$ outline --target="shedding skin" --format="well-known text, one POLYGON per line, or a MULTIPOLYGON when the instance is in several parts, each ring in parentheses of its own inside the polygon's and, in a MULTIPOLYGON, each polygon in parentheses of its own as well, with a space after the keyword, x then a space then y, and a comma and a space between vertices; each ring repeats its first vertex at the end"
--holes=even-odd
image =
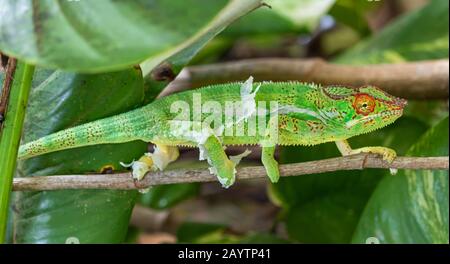
POLYGON ((268 176, 272 183, 274 183, 278 182, 280 175, 278 167, 278 162, 274 159, 275 146, 271 146, 273 147, 262 147, 262 149, 261 160, 266 170, 266 172, 268 176))
POLYGON ((224 150, 225 146, 234 145, 258 145, 262 147, 261 160, 271 181, 277 182, 280 175, 277 162, 274 157, 276 146, 299 145, 310 146, 327 142, 335 142, 342 155, 370 152, 380 155, 388 162, 392 162, 396 156, 395 150, 379 146, 352 149, 346 140, 354 136, 371 132, 391 124, 402 115, 406 100, 392 96, 380 89, 372 86, 359 87, 333 86, 322 87, 318 85, 295 82, 268 82, 254 83, 250 77, 246 82, 215 85, 167 96, 132 111, 60 131, 20 146, 18 159, 25 159, 51 152, 96 144, 119 143, 141 140, 157 145, 152 153, 146 153, 139 159, 123 166, 132 168, 135 180, 141 180, 148 171, 163 170, 179 157, 178 146, 199 147, 201 155, 200 159, 206 159, 210 166, 210 170, 224 187, 229 187, 235 182, 236 164, 249 152, 233 157, 228 157, 224 150), (206 126, 199 130, 193 128, 206 122, 206 126), (227 114, 229 109, 235 114, 230 118, 227 114), (177 121, 182 126, 174 127, 173 121, 177 121), (200 113, 195 107, 200 105, 200 113), (229 108, 236 103, 237 107, 229 108))
POLYGON ((210 172, 217 175, 219 181, 224 187, 228 187, 232 185, 235 181, 235 165, 227 156, 218 138, 214 136, 210 136, 206 141, 203 146, 206 152, 208 162, 211 166, 210 172))

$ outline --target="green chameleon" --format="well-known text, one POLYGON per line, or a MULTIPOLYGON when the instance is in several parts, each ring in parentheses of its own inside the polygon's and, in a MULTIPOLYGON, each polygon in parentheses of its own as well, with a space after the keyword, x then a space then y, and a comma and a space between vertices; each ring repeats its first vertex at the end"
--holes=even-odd
POLYGON ((381 128, 393 122, 402 115, 406 100, 392 96, 373 86, 354 88, 342 86, 334 86, 322 87, 318 85, 295 82, 268 82, 254 83, 251 76, 246 82, 215 85, 171 95, 129 112, 88 123, 51 134, 20 146, 18 159, 25 159, 50 152, 96 144, 117 143, 139 140, 155 143, 154 153, 146 153, 138 160, 122 166, 131 166, 135 180, 141 180, 148 171, 162 170, 171 162, 175 161, 179 155, 177 146, 199 147, 200 151, 200 160, 207 160, 210 166, 210 172, 217 175, 219 181, 225 187, 231 186, 235 180, 236 166, 242 158, 249 154, 248 150, 239 155, 228 157, 223 149, 230 145, 262 145, 261 160, 271 181, 276 183, 279 178, 278 164, 274 157, 275 145, 313 145, 334 141, 342 155, 347 155, 365 152, 382 155, 383 159, 390 163, 396 158, 395 150, 383 147, 367 147, 352 149, 345 139, 381 128))

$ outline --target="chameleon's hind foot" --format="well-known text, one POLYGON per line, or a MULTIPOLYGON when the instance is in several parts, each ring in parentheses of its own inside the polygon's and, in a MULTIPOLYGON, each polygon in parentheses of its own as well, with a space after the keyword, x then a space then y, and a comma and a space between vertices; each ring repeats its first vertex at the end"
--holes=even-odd
MULTIPOLYGON (((343 156, 362 153, 371 153, 381 155, 384 161, 391 163, 394 161, 397 156, 395 150, 385 147, 373 146, 375 147, 364 147, 356 149, 351 149, 349 143, 345 140, 341 141, 336 141, 336 144, 343 156)), ((396 168, 389 168, 391 174, 394 175, 398 172, 396 168)))
POLYGON ((132 163, 128 164, 121 163, 122 166, 132 168, 132 175, 134 180, 139 181, 143 179, 148 172, 153 171, 162 170, 166 168, 168 164, 174 161, 178 158, 179 154, 178 148, 164 145, 156 145, 153 153, 146 153, 140 157, 138 161, 133 161, 132 163))

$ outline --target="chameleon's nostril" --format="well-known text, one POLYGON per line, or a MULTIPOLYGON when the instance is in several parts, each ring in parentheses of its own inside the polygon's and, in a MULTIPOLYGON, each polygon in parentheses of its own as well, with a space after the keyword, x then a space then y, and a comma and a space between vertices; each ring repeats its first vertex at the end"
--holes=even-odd
POLYGON ((394 101, 394 105, 398 106, 402 108, 404 108, 407 104, 407 100, 402 98, 396 98, 394 101))

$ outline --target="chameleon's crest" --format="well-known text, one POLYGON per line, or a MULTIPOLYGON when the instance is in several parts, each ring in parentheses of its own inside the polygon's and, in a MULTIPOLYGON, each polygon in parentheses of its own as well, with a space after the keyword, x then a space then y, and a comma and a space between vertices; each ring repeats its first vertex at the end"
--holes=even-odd
POLYGON ((323 87, 322 90, 324 94, 330 98, 338 100, 346 98, 350 96, 364 95, 368 95, 376 100, 383 101, 400 105, 405 105, 406 103, 405 99, 398 98, 387 93, 381 89, 377 87, 368 85, 357 88, 345 86, 332 85, 332 86, 323 87))
POLYGON ((336 100, 345 98, 346 97, 354 94, 357 93, 357 89, 349 87, 341 86, 326 86, 328 87, 323 87, 323 92, 329 97, 336 100))

